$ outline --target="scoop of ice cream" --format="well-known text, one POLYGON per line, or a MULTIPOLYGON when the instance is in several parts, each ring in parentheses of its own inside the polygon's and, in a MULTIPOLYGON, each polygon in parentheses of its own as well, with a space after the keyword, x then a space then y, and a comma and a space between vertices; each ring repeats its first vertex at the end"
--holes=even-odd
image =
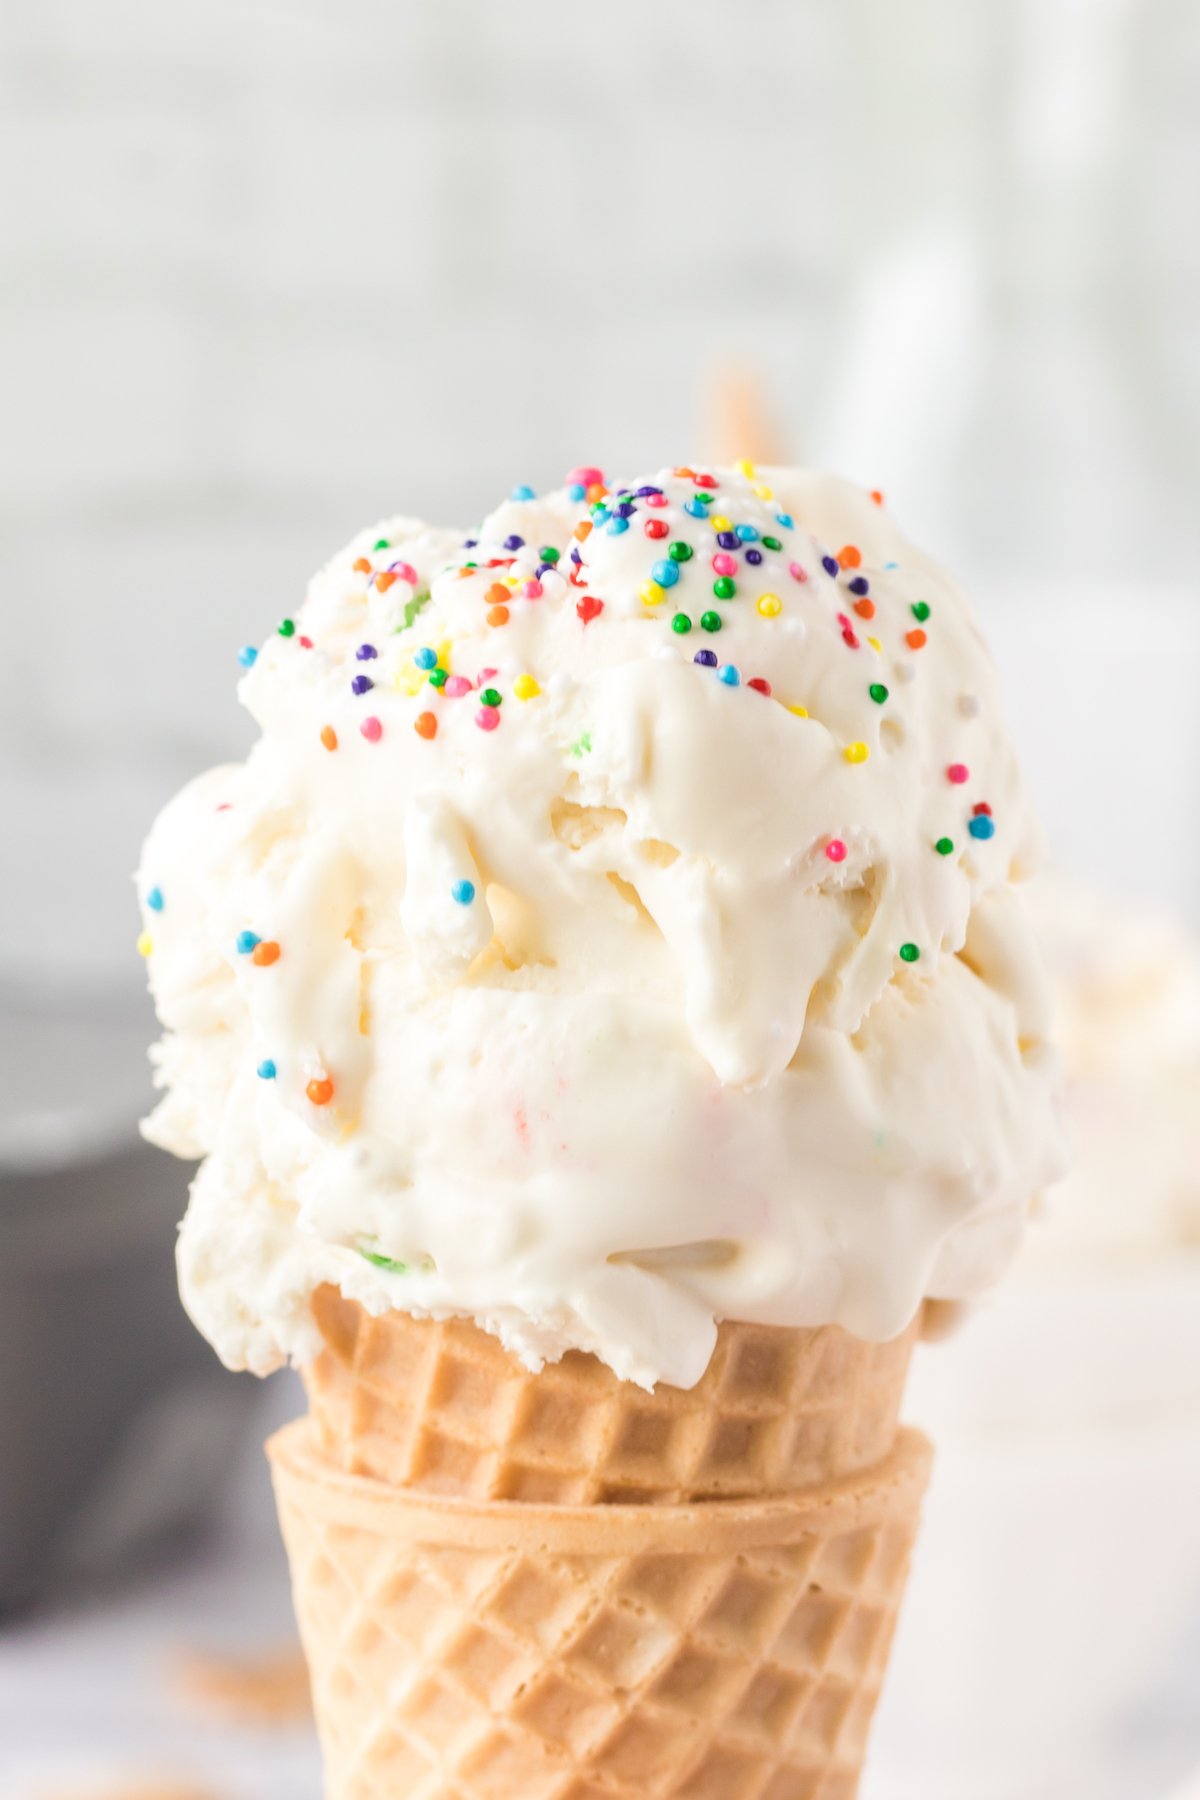
POLYGON ((675 469, 622 486, 580 469, 560 493, 505 502, 469 537, 395 519, 363 534, 314 579, 303 606, 254 654, 241 693, 263 732, 247 763, 206 774, 169 805, 150 834, 140 875, 152 983, 166 1035, 157 1056, 166 1095, 147 1132, 170 1149, 204 1156, 179 1246, 185 1304, 229 1364, 261 1370, 312 1353, 311 1290, 329 1280, 370 1309, 471 1314, 533 1364, 578 1346, 639 1382, 698 1380, 722 1316, 799 1326, 833 1321, 874 1339, 902 1330, 924 1296, 969 1297, 998 1277, 1014 1252, 1031 1198, 1059 1158, 1045 984, 1015 887, 1036 849, 986 650, 955 584, 900 536, 876 495, 808 471, 675 469))

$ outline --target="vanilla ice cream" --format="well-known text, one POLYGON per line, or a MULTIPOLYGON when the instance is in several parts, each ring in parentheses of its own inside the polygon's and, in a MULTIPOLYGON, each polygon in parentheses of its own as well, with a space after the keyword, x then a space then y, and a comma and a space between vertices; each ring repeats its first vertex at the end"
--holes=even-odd
POLYGON ((549 496, 521 490, 468 535, 396 517, 359 536, 314 579, 303 603, 246 662, 240 694, 263 731, 247 762, 206 773, 169 804, 150 834, 139 878, 152 987, 166 1034, 155 1055, 164 1098, 145 1129, 158 1144, 203 1159, 180 1240, 181 1289, 192 1316, 229 1364, 261 1371, 312 1354, 311 1291, 329 1281, 369 1309, 472 1315, 534 1366, 573 1347, 594 1351, 623 1378, 691 1385, 704 1370, 722 1316, 797 1327, 835 1322, 868 1339, 901 1331, 924 1297, 971 1298, 1001 1275, 1016 1249, 1031 1200, 1061 1162, 1046 983, 1015 885, 1033 868, 1037 842, 1000 712, 995 673, 963 595, 899 534, 877 496, 818 473, 674 469, 622 485, 582 468, 549 496))

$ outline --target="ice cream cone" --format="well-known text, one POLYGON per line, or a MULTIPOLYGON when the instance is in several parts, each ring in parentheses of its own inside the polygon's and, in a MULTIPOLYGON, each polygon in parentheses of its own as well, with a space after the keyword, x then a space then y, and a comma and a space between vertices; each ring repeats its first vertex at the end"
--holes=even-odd
POLYGON ((326 1457, 349 1473, 369 1475, 396 1487, 471 1499, 567 1505, 611 1504, 660 1505, 791 1493, 871 1468, 887 1458, 896 1439, 899 1409, 918 1323, 889 1343, 867 1344, 837 1327, 803 1330, 724 1322, 706 1374, 690 1391, 659 1384, 652 1393, 620 1380, 595 1357, 574 1352, 535 1374, 470 1320, 433 1321, 394 1311, 377 1319, 327 1286, 313 1300, 324 1348, 304 1375, 326 1457))
POLYGON ((683 1507, 562 1507, 457 1501, 407 1492, 339 1470, 324 1453, 311 1420, 288 1427, 269 1447, 326 1762, 328 1800, 665 1800, 853 1800, 903 1586, 929 1463, 929 1447, 916 1433, 902 1432, 886 1462, 869 1472, 790 1497, 683 1507))

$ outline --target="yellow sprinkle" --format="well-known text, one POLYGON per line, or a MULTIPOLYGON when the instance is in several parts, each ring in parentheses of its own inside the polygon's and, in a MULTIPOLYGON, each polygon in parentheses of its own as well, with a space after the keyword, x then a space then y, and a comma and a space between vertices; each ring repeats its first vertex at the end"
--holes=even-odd
POLYGON ((869 636, 867 641, 871 648, 880 654, 882 653, 880 640, 874 636, 869 636))
POLYGON ((739 472, 748 479, 754 479, 756 472, 754 464, 749 459, 743 459, 738 462, 736 466, 739 472))
POLYGON ((143 932, 138 937, 136 946, 139 954, 144 958, 148 958, 152 955, 154 947, 152 938, 149 933, 143 932))
POLYGON ((647 580, 639 589, 640 596, 645 606, 658 606, 666 597, 666 590, 659 584, 652 580, 647 580))
POLYGON ((405 659, 394 678, 393 683, 394 689, 412 696, 418 693, 427 679, 426 672, 416 668, 409 657, 405 659))
POLYGON ((782 610, 782 603, 778 595, 771 593, 764 593, 757 602, 757 610, 762 617, 771 618, 778 616, 782 610))
POLYGON ((541 691, 537 681, 530 673, 523 673, 514 680, 513 689, 514 694, 520 701, 527 701, 539 695, 541 691))
POLYGON ((801 718, 808 718, 809 714, 808 709, 800 703, 788 705, 787 710, 792 714, 801 718))
POLYGON ((764 484, 755 486, 754 491, 759 498, 765 501, 770 501, 774 499, 774 494, 772 489, 768 486, 764 484))
POLYGON ((870 752, 868 746, 859 740, 846 746, 843 755, 848 762, 856 764, 865 762, 869 757, 870 752))
POLYGON ((524 578, 519 578, 514 576, 504 577, 504 583, 510 590, 515 591, 521 585, 524 578))
POLYGON ((437 647, 438 666, 445 669, 447 673, 451 673, 451 658, 453 643, 449 638, 440 642, 437 647))
POLYGON ((726 532, 732 529, 731 522, 728 518, 722 515, 710 516, 708 522, 715 531, 720 532, 726 532))

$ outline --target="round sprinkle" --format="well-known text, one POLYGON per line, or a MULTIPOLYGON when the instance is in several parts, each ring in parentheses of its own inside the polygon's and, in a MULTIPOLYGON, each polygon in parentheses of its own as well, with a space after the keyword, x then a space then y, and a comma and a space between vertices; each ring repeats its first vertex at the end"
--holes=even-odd
POLYGON ((652 566, 651 573, 654 582, 664 589, 673 587, 679 582, 680 572, 676 562, 668 558, 656 560, 652 566))
POLYGON ((761 551, 752 547, 745 550, 745 555, 747 563, 751 566, 757 567, 763 563, 763 555, 761 551))
POLYGON ((716 655, 712 650, 702 649, 694 656, 694 663, 706 667, 716 667, 718 660, 716 655))
POLYGON ((958 785, 965 784, 969 779, 969 768, 963 763, 953 763, 947 767, 946 774, 951 784, 958 785))
POLYGON ((336 751, 338 747, 338 740, 336 731, 331 725, 324 725, 320 733, 320 742, 328 752, 336 751))
POLYGON ((432 740, 437 735, 438 723, 436 716, 431 712, 425 711, 418 715, 414 722, 414 729, 419 736, 427 740, 432 740))
POLYGON ((356 659, 360 661, 367 661, 376 659, 378 653, 376 647, 369 643, 363 643, 358 646, 356 652, 356 659))
POLYGON ((978 814, 970 820, 968 828, 971 835, 974 839, 984 841, 991 839, 995 833, 995 825, 993 819, 986 814, 978 814))
POLYGON ((736 536, 742 543, 751 543, 757 541, 759 537, 759 531, 751 524, 739 524, 736 528, 736 536))
POLYGON ((482 705, 475 715, 475 722, 480 729, 486 731, 494 731, 500 723, 500 713, 494 706, 482 705))
POLYGON ((655 540, 661 539, 667 535, 669 528, 665 520, 652 518, 645 521, 643 529, 646 537, 655 540))
POLYGON ((927 642, 927 634, 920 628, 908 631, 905 637, 905 641, 909 648, 915 651, 924 647, 927 642))
POLYGON ((875 617, 876 608, 874 602, 869 599, 859 599, 854 603, 853 610, 858 617, 864 620, 870 620, 875 617))
POLYGON ((276 942, 271 940, 264 940, 256 944, 252 953, 252 960, 255 965, 261 967, 269 967, 279 960, 281 953, 280 945, 276 942))
POLYGON ((379 741, 383 734, 383 726, 378 717, 371 715, 362 721, 360 728, 362 736, 368 741, 373 743, 379 741))
POLYGON ((451 890, 452 899, 458 904, 464 906, 470 905, 474 900, 476 892, 475 885, 470 881, 463 878, 453 883, 451 890))
POLYGON ((511 534, 504 539, 504 548, 510 552, 514 552, 524 547, 525 540, 519 535, 515 534, 511 534))
POLYGON ((662 603, 666 596, 666 589, 655 581, 651 580, 642 584, 639 590, 640 597, 644 605, 651 607, 662 603))
POLYGON ((722 515, 715 515, 709 514, 709 522, 712 528, 719 533, 729 532, 732 528, 732 522, 722 515))
POLYGON ((872 683, 869 687, 869 695, 874 702, 881 705, 885 703, 889 696, 889 690, 885 685, 878 683, 872 683))
POLYGON ((845 760, 853 764, 865 763, 869 757, 869 748, 863 741, 856 741, 846 746, 843 753, 845 760))
POLYGON ((715 597, 722 600, 732 599, 736 592, 736 583, 727 576, 721 576, 713 584, 713 592, 715 597))
POLYGON ((690 497, 685 503, 684 509, 690 516, 701 519, 707 518, 707 508, 699 494, 690 497))
POLYGON ((436 689, 442 689, 447 685, 449 678, 446 670, 438 666, 430 672, 428 678, 429 684, 436 689))
POLYGON ((734 557, 722 551, 715 555, 712 559, 712 568, 719 577, 731 577, 737 574, 738 564, 734 557))
POLYGON ((920 956, 920 949, 915 943, 907 942, 899 947, 899 956, 905 962, 911 964, 917 962, 920 956))
POLYGON ((236 941, 236 947, 239 954, 246 955, 252 953, 260 941, 258 935, 249 930, 243 930, 238 935, 236 941))
POLYGON ((373 551, 378 552, 390 548, 390 542, 386 537, 382 537, 375 542, 373 546, 373 551))
POLYGON ((149 958, 153 953, 153 941, 149 933, 145 932, 138 935, 136 942, 137 953, 144 958, 149 958))
POLYGON ((822 557, 822 566, 825 572, 832 577, 836 577, 839 573, 839 565, 836 559, 828 554, 822 557))
POLYGON ((671 622, 673 631, 679 635, 687 635, 692 629, 692 620, 689 615, 680 612, 674 615, 671 622))
POLYGON ((480 692, 480 698, 482 705, 491 708, 498 708, 502 703, 502 695, 493 687, 488 686, 480 692))
POLYGON ((294 621, 290 618, 286 618, 282 620, 277 629, 279 636, 286 638, 291 638, 295 633, 296 629, 294 621))
POLYGON ((711 610, 707 610, 701 616, 700 622, 703 629, 708 632, 718 632, 722 627, 722 620, 720 614, 711 610))
POLYGON ((493 606, 506 603, 510 597, 510 591, 503 582, 494 582, 488 588, 484 596, 486 604, 493 606))
POLYGON ((237 653, 237 659, 240 665, 246 669, 252 668, 257 660, 259 652, 254 645, 246 645, 241 647, 237 653))
POLYGON ((677 540, 671 543, 668 550, 668 555, 673 562, 680 563, 690 561, 694 554, 692 546, 686 542, 677 540))
POLYGON ((619 515, 609 519, 606 528, 608 534, 616 536, 627 532, 629 528, 628 519, 619 515))
POLYGON ((782 603, 778 595, 771 593, 765 593, 757 600, 756 609, 763 618, 773 618, 779 616, 782 610, 782 603))
POLYGON ((538 554, 541 561, 552 566, 559 561, 561 553, 557 547, 547 545, 540 547, 538 554))
POLYGON ((258 1064, 256 1073, 261 1080, 274 1080, 277 1075, 277 1067, 274 1060, 267 1058, 258 1064))
POLYGON ((806 720, 810 716, 807 708, 801 704, 797 703, 788 706, 787 710, 793 715, 806 720))
POLYGON ((352 692, 357 696, 361 696, 372 690, 375 684, 371 678, 364 674, 358 674, 352 679, 351 686, 352 692))
POLYGON ((808 579, 807 571, 797 561, 792 561, 789 565, 789 573, 793 579, 799 583, 805 583, 808 579))
POLYGON ((497 605, 490 608, 486 616, 488 625, 499 628, 508 622, 510 615, 508 607, 504 605, 497 605))
POLYGON ((794 528, 794 520, 792 516, 785 512, 781 512, 776 515, 776 522, 785 529, 790 529, 794 528))
POLYGON ((532 487, 524 483, 514 486, 511 492, 511 500, 518 502, 533 500, 536 496, 532 487))
POLYGON ((164 908, 164 898, 161 888, 154 885, 145 896, 145 903, 147 907, 156 912, 162 912, 164 908))
POLYGON ((443 685, 443 690, 448 697, 454 698, 461 697, 471 691, 472 684, 467 677, 460 675, 448 675, 443 685))
POLYGON ((772 689, 769 681, 761 677, 750 678, 747 684, 748 688, 757 692, 768 698, 772 696, 772 689))
POLYGON ((541 690, 537 681, 530 673, 523 673, 516 678, 513 685, 514 696, 525 703, 540 694, 541 690))
POLYGON ((948 837, 941 837, 936 842, 934 846, 936 853, 943 857, 951 855, 954 850, 954 845, 953 840, 948 837))
POLYGON ((586 497, 586 489, 581 483, 573 482, 567 485, 567 496, 573 502, 582 502, 586 497))
POLYGON ((931 610, 928 604, 923 601, 918 601, 912 605, 911 610, 912 614, 920 623, 924 623, 929 619, 931 610))
POLYGON ((773 552, 777 552, 783 549, 781 540, 776 537, 768 535, 764 535, 762 539, 762 543, 765 549, 773 552))
POLYGON ((327 1105, 333 1098, 334 1089, 332 1081, 327 1077, 313 1079, 307 1084, 306 1091, 307 1098, 315 1106, 321 1107, 327 1105))
POLYGON ((862 576, 853 578, 848 584, 849 591, 859 597, 867 595, 869 591, 869 581, 862 576))
POLYGON ((414 661, 416 667, 422 670, 430 670, 437 666, 437 653, 431 646, 423 646, 415 652, 414 661))
POLYGON ((845 860, 847 853, 847 847, 844 841, 835 838, 828 841, 825 847, 825 854, 828 860, 835 864, 840 864, 845 860))
POLYGON ((726 685, 735 687, 739 685, 741 680, 740 671, 732 664, 721 667, 718 673, 718 678, 726 685))

